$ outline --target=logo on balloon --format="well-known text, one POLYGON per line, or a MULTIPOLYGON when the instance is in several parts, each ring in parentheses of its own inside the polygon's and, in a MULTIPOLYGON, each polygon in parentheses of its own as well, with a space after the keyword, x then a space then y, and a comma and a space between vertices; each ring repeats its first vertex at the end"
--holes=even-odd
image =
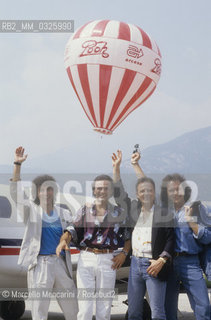
POLYGON ((127 51, 127 55, 134 58, 138 58, 137 59, 143 56, 144 54, 143 55, 143 51, 140 47, 140 50, 138 47, 131 45, 130 44, 127 51))
POLYGON ((161 66, 162 68, 161 60, 158 58, 157 57, 154 61, 155 67, 150 71, 160 76, 161 72, 161 66))
POLYGON ((89 41, 85 41, 82 45, 82 49, 83 47, 84 49, 80 55, 80 57, 84 56, 95 55, 100 55, 104 58, 108 58, 109 56, 109 54, 107 52, 107 42, 102 41, 88 40, 89 41))

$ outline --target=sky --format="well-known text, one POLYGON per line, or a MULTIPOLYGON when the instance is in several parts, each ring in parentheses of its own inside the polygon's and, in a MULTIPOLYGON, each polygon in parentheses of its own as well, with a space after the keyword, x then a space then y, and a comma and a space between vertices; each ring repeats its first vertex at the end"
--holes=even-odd
POLYGON ((74 20, 75 30, 90 20, 107 19, 123 21, 140 26, 145 31, 157 42, 162 54, 162 74, 156 90, 148 100, 131 114, 114 132, 112 136, 104 136, 93 131, 92 126, 85 114, 70 84, 64 65, 64 50, 71 33, 0 33, 0 108, 1 112, 0 121, 1 128, 0 151, 0 164, 12 164, 15 147, 20 145, 24 146, 29 155, 28 160, 42 157, 48 154, 62 153, 63 148, 72 150, 74 161, 77 166, 77 158, 85 157, 87 163, 95 161, 97 153, 97 161, 105 165, 109 162, 111 153, 120 148, 123 152, 124 158, 129 158, 135 144, 139 143, 142 149, 169 141, 187 132, 211 125, 211 92, 210 88, 211 78, 211 21, 210 17, 211 7, 211 0, 180 0, 176 1, 166 0, 139 0, 129 1, 123 0, 91 1, 83 0, 74 1, 70 0, 38 0, 0 1, 0 20, 40 20, 74 20))

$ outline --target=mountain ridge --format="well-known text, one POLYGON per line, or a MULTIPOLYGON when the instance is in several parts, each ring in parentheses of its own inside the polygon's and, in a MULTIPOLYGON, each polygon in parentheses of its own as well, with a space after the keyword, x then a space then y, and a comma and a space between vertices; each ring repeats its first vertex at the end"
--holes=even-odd
MULTIPOLYGON (((184 134, 172 140, 162 144, 151 146, 141 151, 141 159, 140 163, 143 169, 146 174, 165 174, 171 172, 178 172, 183 174, 187 174, 211 173, 211 126, 199 129, 184 134)), ((33 158, 23 166, 23 173, 55 173, 81 173, 85 171, 81 168, 86 168, 86 173, 100 172, 100 167, 111 171, 110 162, 104 163, 97 167, 95 164, 99 160, 91 161, 87 157, 84 162, 84 157, 78 157, 78 151, 68 147, 60 150, 57 150, 55 153, 33 158), (74 168, 74 170, 70 170, 70 168, 74 168)), ((133 171, 129 159, 124 161, 121 168, 123 173, 129 173, 133 171)), ((0 171, 2 174, 12 172, 12 164, 10 165, 0 165, 0 171)), ((109 155, 110 150, 108 152, 109 155)))

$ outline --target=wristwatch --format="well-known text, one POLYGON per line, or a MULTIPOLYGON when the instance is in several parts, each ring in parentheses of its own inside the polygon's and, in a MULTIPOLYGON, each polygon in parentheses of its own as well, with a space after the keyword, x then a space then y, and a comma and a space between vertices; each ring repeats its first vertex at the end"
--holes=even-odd
POLYGON ((167 261, 168 260, 163 257, 159 257, 160 260, 165 264, 167 261))
POLYGON ((126 250, 122 249, 121 253, 122 252, 127 258, 128 252, 126 250))

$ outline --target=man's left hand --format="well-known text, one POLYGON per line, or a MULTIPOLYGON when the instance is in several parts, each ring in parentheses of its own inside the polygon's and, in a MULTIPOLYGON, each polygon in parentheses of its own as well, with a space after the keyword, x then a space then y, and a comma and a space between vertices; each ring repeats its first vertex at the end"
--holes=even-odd
POLYGON ((193 208, 192 208, 188 206, 184 206, 185 208, 185 219, 187 223, 191 223, 195 222, 195 223, 197 222, 197 218, 193 216, 193 208))

